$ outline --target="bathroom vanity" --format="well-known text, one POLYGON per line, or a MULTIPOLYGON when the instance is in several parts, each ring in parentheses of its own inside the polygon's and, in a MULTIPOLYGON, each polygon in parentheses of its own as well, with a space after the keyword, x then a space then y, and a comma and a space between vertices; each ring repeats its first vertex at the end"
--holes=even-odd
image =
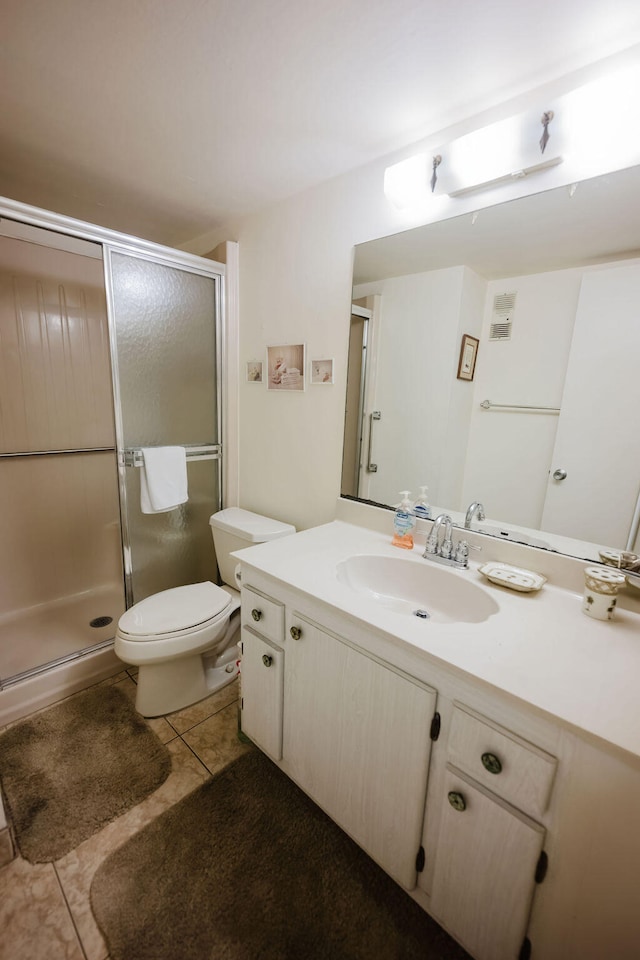
MULTIPOLYGON (((640 671, 640 617, 633 599, 610 624, 588 619, 580 611, 580 592, 570 588, 584 565, 571 560, 563 584, 549 583, 538 593, 521 594, 487 583, 472 564, 469 570, 445 570, 422 558, 422 548, 404 552, 390 546, 389 535, 339 521, 242 552, 242 726, 247 735, 338 823, 372 858, 478 960, 510 960, 530 956, 543 960, 636 958, 640 937, 637 897, 640 877, 640 712, 635 691, 640 671), (413 614, 423 608, 432 615, 426 620, 413 614)), ((531 550, 531 566, 544 557, 531 550)))

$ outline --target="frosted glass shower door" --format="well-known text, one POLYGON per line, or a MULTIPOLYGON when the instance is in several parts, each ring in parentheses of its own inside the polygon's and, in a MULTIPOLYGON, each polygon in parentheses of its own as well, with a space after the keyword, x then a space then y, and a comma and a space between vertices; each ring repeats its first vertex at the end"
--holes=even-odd
POLYGON ((15 682, 50 665, 72 659, 113 640, 115 625, 125 608, 124 598, 117 466, 108 327, 101 248, 92 243, 75 244, 82 252, 60 249, 58 235, 42 230, 36 232, 37 241, 0 236, 0 684, 15 682))
POLYGON ((120 432, 122 482, 124 522, 125 556, 128 602, 136 602, 157 591, 193 582, 216 579, 217 569, 208 517, 220 507, 220 459, 187 459, 189 502, 165 514, 142 514, 140 503, 140 467, 135 465, 137 451, 145 447, 170 446, 216 446, 220 442, 217 323, 220 278, 112 251, 109 256, 121 419, 120 432))

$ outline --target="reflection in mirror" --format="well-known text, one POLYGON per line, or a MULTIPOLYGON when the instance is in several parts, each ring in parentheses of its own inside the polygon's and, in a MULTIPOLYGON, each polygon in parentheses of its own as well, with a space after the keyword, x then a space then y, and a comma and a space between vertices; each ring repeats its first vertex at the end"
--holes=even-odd
POLYGON ((395 506, 401 491, 427 485, 433 513, 447 510, 460 525, 471 502, 482 502, 487 520, 473 519, 471 529, 595 560, 603 547, 639 552, 640 432, 637 426, 640 392, 640 166, 418 228, 357 246, 355 252, 342 494, 395 506), (479 339, 471 380, 460 361, 464 336, 479 339))

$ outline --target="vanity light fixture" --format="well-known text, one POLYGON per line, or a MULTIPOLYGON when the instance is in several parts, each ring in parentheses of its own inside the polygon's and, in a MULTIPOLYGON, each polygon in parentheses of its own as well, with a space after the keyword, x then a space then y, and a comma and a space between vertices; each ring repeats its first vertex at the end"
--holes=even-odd
POLYGON ((442 161, 440 154, 429 157, 425 152, 412 157, 386 168, 384 179, 384 194, 398 209, 421 206, 432 201, 432 197, 438 178, 436 172, 442 161))
POLYGON ((553 158, 518 169, 493 179, 474 184, 450 191, 448 195, 453 198, 463 196, 470 193, 479 191, 503 184, 509 183, 515 180, 523 178, 555 166, 562 162, 562 157, 558 156, 553 158))
POLYGON ((554 138, 556 149, 552 155, 548 148, 550 138, 549 127, 554 115, 553 110, 546 110, 542 115, 536 110, 513 116, 472 132, 452 142, 447 148, 447 169, 445 189, 450 197, 460 197, 472 192, 489 189, 537 173, 562 162, 559 152, 560 142, 554 138), (541 139, 537 133, 539 121, 544 127, 541 139))
POLYGON ((640 59, 636 57, 634 62, 610 74, 589 82, 562 97, 562 129, 563 151, 571 171, 571 179, 577 181, 639 164, 640 150, 637 132, 640 124, 640 99, 637 94, 640 83, 640 59))
POLYGON ((536 108, 479 129, 446 144, 446 164, 439 170, 445 150, 438 154, 423 153, 386 168, 384 186, 385 194, 399 210, 411 208, 424 215, 433 203, 496 187, 543 171, 565 161, 568 177, 575 182, 638 163, 639 152, 637 130, 640 125, 640 100, 636 93, 640 83, 640 64, 637 60, 613 74, 600 78, 561 96, 541 114, 536 108), (598 135, 594 137, 593 118, 598 117, 598 135), (563 123, 557 127, 560 109, 563 123))

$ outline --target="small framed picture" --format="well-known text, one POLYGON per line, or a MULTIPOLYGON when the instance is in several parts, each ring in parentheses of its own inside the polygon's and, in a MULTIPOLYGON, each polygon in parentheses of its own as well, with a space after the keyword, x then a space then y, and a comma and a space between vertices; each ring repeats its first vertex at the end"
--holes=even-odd
POLYGON ((315 359, 311 361, 311 385, 325 385, 334 383, 334 359, 315 359))
POLYGON ((474 377, 479 341, 476 337, 464 334, 462 338, 457 376, 459 380, 472 381, 474 377))
POLYGON ((303 391, 305 387, 305 344, 292 344, 288 345, 267 346, 267 384, 268 390, 290 391, 303 391))
POLYGON ((246 381, 252 383, 263 383, 263 365, 262 361, 248 361, 246 367, 246 381))

